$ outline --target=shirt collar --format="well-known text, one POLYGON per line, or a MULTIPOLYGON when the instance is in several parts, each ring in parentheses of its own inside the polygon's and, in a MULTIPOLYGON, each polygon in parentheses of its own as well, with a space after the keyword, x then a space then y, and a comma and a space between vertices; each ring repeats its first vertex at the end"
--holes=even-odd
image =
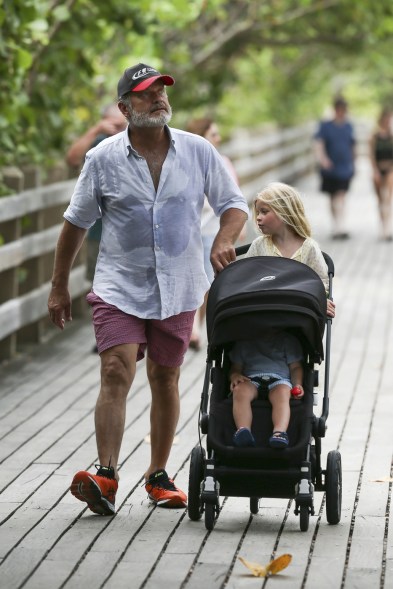
MULTIPOLYGON (((128 125, 125 130, 121 133, 123 133, 123 142, 125 150, 127 153, 127 158, 132 152, 132 154, 137 156, 139 155, 135 149, 133 148, 129 138, 128 129, 128 125)), ((169 126, 165 124, 165 128, 168 133, 170 140, 171 145, 175 148, 175 140, 169 126)))

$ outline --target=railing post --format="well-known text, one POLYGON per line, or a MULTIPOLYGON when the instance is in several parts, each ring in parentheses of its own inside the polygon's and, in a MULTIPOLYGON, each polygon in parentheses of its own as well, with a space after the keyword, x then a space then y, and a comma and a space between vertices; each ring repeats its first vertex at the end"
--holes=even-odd
POLYGON ((24 175, 22 171, 18 167, 14 166, 9 166, 2 168, 1 172, 4 184, 9 188, 10 188, 12 192, 22 192, 24 189, 24 175))
MULTIPOLYGON (((37 256, 25 261, 20 269, 24 273, 19 275, 18 296, 28 293, 40 287, 46 282, 45 271, 45 258, 42 256, 37 256)), ((23 327, 17 332, 17 346, 30 342, 39 343, 42 339, 44 332, 44 321, 42 319, 23 327)), ((22 235, 37 234, 44 230, 44 216, 45 210, 39 210, 28 215, 28 224, 24 232, 22 229, 22 235)))
MULTIPOLYGON (((18 281, 19 267, 12 267, 0 273, 0 305, 5 302, 18 296, 18 281)), ((9 243, 18 240, 21 235, 21 225, 20 218, 17 218, 0 225, 0 233, 3 243, 9 243)), ((12 333, 7 337, 0 341, 0 358, 9 359, 15 356, 17 347, 17 333, 12 333)))

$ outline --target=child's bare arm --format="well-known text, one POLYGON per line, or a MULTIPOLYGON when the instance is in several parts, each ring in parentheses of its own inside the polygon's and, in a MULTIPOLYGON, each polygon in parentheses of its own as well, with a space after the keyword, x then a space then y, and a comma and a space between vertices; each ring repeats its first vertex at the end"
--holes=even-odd
POLYGON ((297 387, 301 390, 301 394, 297 394, 297 398, 301 398, 304 394, 304 390, 302 385, 303 381, 303 367, 301 362, 294 362, 289 365, 290 372, 291 378, 291 382, 293 387, 297 387))

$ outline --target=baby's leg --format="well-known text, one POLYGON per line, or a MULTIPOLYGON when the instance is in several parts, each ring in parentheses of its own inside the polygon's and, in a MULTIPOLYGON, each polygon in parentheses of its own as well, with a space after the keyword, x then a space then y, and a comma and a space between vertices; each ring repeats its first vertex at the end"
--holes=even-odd
POLYGON ((237 384, 233 389, 233 416, 237 429, 244 427, 250 429, 251 429, 252 419, 252 415, 251 402, 257 398, 257 387, 249 381, 245 381, 237 384))
POLYGON ((280 384, 269 390, 269 400, 272 406, 272 411, 273 431, 279 431, 286 432, 289 424, 290 416, 290 387, 284 384, 280 384))

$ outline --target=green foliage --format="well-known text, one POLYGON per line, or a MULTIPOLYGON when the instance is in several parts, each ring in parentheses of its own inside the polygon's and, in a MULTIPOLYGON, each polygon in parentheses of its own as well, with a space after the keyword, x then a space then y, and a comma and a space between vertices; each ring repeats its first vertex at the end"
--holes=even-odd
MULTIPOLYGON (((272 0, 264 2, 253 0, 2 0, 0 1, 0 166, 36 161, 46 165, 54 158, 62 157, 72 137, 82 132, 99 118, 102 106, 116 99, 116 83, 123 69, 139 61, 147 62, 174 75, 177 82, 170 95, 175 114, 174 123, 183 127, 189 117, 209 113, 217 117, 225 132, 236 126, 255 125, 265 121, 288 124, 316 116, 337 91, 350 92, 353 103, 366 113, 372 104, 392 102, 393 81, 390 53, 393 31, 393 3, 389 0, 272 0)), ((376 108, 371 106, 371 113, 375 116, 376 108)))
MULTIPOLYGON (((19 162, 26 160, 47 161, 57 152, 63 149, 67 129, 72 127, 73 109, 98 97, 100 92, 100 83, 97 77, 101 69, 102 57, 108 46, 116 40, 118 26, 124 24, 127 28, 137 30, 139 35, 147 32, 126 2, 96 2, 88 0, 69 0, 65 3, 39 0, 4 0, 1 13, 0 70, 0 150, 2 154, 1 164, 19 162)), ((99 105, 93 104, 92 110, 98 117, 99 105)))
POLYGON ((188 82, 186 93, 181 96, 182 103, 190 108, 198 101, 198 114, 204 108, 216 113, 225 128, 229 125, 252 126, 265 121, 286 125, 318 116, 331 101, 333 94, 350 88, 354 107, 369 111, 373 100, 386 102, 393 93, 393 87, 388 46, 392 40, 393 4, 388 0, 381 0, 377 6, 371 0, 327 0, 320 2, 313 0, 278 0, 274 2, 226 2, 226 21, 203 17, 191 27, 188 61, 195 66, 187 68, 188 82), (374 92, 365 92, 358 84, 364 79, 373 80, 374 92), (366 95, 370 102, 366 108, 366 95))

